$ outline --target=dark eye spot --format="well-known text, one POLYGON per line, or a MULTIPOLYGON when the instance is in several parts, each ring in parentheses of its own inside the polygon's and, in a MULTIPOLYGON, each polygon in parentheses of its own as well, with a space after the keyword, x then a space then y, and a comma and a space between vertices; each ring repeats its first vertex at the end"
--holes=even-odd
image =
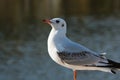
POLYGON ((62 27, 64 27, 64 24, 62 24, 62 27))
POLYGON ((57 20, 56 19, 56 23, 59 23, 61 21, 57 20))

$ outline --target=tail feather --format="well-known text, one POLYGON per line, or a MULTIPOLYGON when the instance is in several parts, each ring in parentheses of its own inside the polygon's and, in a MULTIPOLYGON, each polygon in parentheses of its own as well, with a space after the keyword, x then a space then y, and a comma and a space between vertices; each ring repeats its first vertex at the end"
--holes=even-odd
POLYGON ((108 58, 108 62, 109 66, 108 67, 120 69, 120 63, 113 61, 109 59, 108 58))
POLYGON ((105 62, 99 62, 102 64, 96 65, 98 67, 109 68, 113 74, 115 74, 117 73, 115 72, 120 70, 120 63, 113 61, 114 60, 107 59, 107 63, 105 62))
POLYGON ((97 67, 107 67, 112 68, 116 68, 120 69, 120 63, 114 61, 109 59, 107 59, 107 62, 102 61, 98 63, 100 64, 97 65, 97 67))
POLYGON ((114 74, 116 74, 116 72, 120 70, 120 63, 113 61, 109 59, 108 60, 108 61, 110 65, 111 66, 107 66, 111 68, 111 72, 114 74))

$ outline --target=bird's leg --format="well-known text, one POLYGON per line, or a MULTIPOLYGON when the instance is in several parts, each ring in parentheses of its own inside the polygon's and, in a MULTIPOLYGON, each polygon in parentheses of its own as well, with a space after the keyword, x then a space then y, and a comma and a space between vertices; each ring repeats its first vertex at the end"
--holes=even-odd
POLYGON ((76 80, 77 76, 77 71, 75 69, 73 72, 74 78, 74 80, 76 80))

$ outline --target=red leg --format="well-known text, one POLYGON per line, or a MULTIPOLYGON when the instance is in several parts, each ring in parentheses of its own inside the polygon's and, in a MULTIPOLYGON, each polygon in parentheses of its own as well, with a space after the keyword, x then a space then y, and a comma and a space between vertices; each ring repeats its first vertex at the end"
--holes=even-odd
POLYGON ((75 69, 73 72, 74 78, 74 80, 76 80, 77 76, 77 71, 75 69))

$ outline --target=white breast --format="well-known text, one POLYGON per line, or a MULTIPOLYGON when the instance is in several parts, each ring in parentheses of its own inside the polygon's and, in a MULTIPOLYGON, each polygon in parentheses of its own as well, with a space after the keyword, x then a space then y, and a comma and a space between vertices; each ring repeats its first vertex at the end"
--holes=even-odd
POLYGON ((61 65, 63 65, 63 63, 62 63, 60 58, 59 57, 57 53, 58 52, 58 48, 56 47, 60 46, 59 43, 55 42, 58 41, 56 35, 57 32, 56 31, 52 29, 48 38, 48 52, 50 56, 52 59, 53 60, 57 63, 61 65))

